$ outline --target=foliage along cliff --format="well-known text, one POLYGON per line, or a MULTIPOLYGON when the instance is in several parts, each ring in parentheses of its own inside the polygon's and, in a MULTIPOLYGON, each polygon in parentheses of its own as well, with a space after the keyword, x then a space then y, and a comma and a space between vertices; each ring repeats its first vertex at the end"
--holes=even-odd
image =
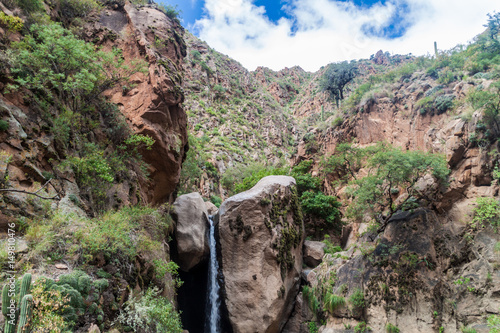
POLYGON ((2 283, 8 280, 6 269, 33 273, 32 293, 34 301, 32 329, 52 332, 102 330, 133 328, 137 331, 163 330, 182 332, 180 321, 174 305, 175 288, 181 283, 176 279, 177 265, 171 261, 167 242, 173 226, 168 203, 172 203, 187 148, 187 118, 183 108, 182 61, 186 54, 182 28, 174 11, 140 3, 81 1, 31 1, 7 1, 0 3, 0 71, 0 206, 2 283), (13 230, 17 239, 14 253, 7 251, 7 242, 13 230), (150 209, 149 203, 159 207, 150 209))

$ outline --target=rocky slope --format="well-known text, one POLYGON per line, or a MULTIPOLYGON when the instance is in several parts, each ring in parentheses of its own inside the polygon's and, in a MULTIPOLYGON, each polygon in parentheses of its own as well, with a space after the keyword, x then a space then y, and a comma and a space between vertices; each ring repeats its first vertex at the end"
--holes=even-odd
MULTIPOLYGON (((32 7, 14 2, 0 3, 3 15, 0 24, 2 59, 0 79, 0 208, 2 282, 9 278, 5 271, 8 259, 6 250, 8 223, 15 224, 17 247, 11 269, 34 274, 32 291, 35 301, 62 302, 44 309, 36 305, 34 323, 38 330, 85 332, 93 325, 92 332, 125 330, 126 325, 142 332, 168 327, 171 332, 182 332, 179 316, 172 304, 175 300, 177 266, 170 258, 170 249, 167 242, 173 226, 168 203, 173 203, 175 190, 179 181, 181 165, 187 150, 187 117, 182 105, 184 98, 182 87, 182 61, 186 54, 186 46, 183 39, 184 30, 175 17, 169 17, 155 5, 137 5, 117 1, 106 5, 59 2, 46 3, 34 1, 32 7), (42 89, 26 85, 16 90, 11 89, 23 74, 15 71, 22 56, 14 52, 14 41, 28 40, 29 26, 33 34, 39 34, 36 42, 43 43, 46 35, 61 30, 58 40, 74 45, 64 52, 78 49, 106 69, 103 73, 95 71, 94 76, 85 77, 87 62, 82 61, 66 72, 66 81, 74 82, 87 77, 94 90, 87 96, 85 89, 77 90, 81 95, 65 94, 66 88, 53 83, 42 89), (150 322, 150 313, 137 314, 134 307, 150 300, 149 307, 170 315, 170 324, 160 320, 150 322), (7 24, 21 16, 24 27, 12 29, 7 24), (72 282, 88 280, 88 289, 72 282), (41 27, 52 27, 46 34, 33 23, 39 23, 41 27), (144 207, 150 204, 157 205, 157 209, 144 207), (61 22, 59 28, 52 22, 61 22), (105 61, 111 57, 112 64, 105 61)), ((44 66, 41 60, 34 53, 32 62, 34 66, 44 66)), ((30 50, 43 52, 44 46, 30 50)), ((63 61, 53 65, 66 66, 63 61)), ((30 75, 39 75, 35 69, 30 75)))

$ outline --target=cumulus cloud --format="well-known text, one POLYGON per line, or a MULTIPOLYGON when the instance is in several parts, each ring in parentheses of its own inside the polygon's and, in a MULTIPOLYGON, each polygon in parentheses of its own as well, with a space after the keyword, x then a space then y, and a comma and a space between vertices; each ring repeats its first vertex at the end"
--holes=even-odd
POLYGON ((380 49, 393 53, 421 55, 433 52, 433 42, 437 41, 439 49, 448 49, 460 43, 465 43, 483 31, 487 18, 486 14, 494 11, 496 1, 488 0, 392 0, 369 7, 358 7, 351 2, 327 0, 284 0, 283 10, 287 14, 276 22, 270 21, 266 15, 264 7, 255 5, 252 0, 205 0, 204 18, 196 21, 194 28, 196 34, 215 49, 232 57, 251 70, 259 66, 265 66, 277 70, 298 65, 311 72, 331 62, 363 58, 367 58, 380 49), (396 38, 389 38, 388 32, 402 31, 396 38))

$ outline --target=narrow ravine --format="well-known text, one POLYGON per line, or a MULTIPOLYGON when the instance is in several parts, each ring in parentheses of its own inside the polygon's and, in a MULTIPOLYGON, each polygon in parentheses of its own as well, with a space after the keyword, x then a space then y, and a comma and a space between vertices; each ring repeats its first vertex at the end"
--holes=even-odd
POLYGON ((210 224, 209 237, 210 256, 208 285, 207 302, 207 312, 206 310, 207 317, 205 323, 205 333, 216 333, 220 332, 220 303, 219 294, 220 286, 217 277, 219 269, 219 265, 217 259, 216 247, 215 232, 215 228, 213 218, 209 217, 210 224))

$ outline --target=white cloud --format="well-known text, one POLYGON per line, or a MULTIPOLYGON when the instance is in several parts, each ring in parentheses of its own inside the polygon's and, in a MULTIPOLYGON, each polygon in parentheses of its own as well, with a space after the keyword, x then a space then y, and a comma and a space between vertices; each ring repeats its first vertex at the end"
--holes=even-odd
POLYGON ((217 50, 230 56, 242 63, 247 68, 252 70, 259 66, 266 66, 276 70, 297 65, 309 71, 314 71, 330 62, 362 58, 366 58, 380 49, 394 53, 407 54, 424 54, 433 52, 433 42, 437 41, 439 49, 448 49, 460 43, 465 43, 484 30, 487 18, 486 14, 495 11, 496 0, 407 0, 410 11, 406 19, 414 22, 403 37, 390 40, 373 37, 366 37, 362 30, 362 26, 368 24, 376 28, 382 27, 390 19, 397 7, 402 5, 402 0, 396 0, 368 8, 355 7, 351 2, 324 0, 287 0, 286 8, 289 18, 282 18, 276 23, 270 21, 265 15, 264 7, 255 6, 251 0, 205 0, 206 16, 195 23, 195 33, 217 50))

